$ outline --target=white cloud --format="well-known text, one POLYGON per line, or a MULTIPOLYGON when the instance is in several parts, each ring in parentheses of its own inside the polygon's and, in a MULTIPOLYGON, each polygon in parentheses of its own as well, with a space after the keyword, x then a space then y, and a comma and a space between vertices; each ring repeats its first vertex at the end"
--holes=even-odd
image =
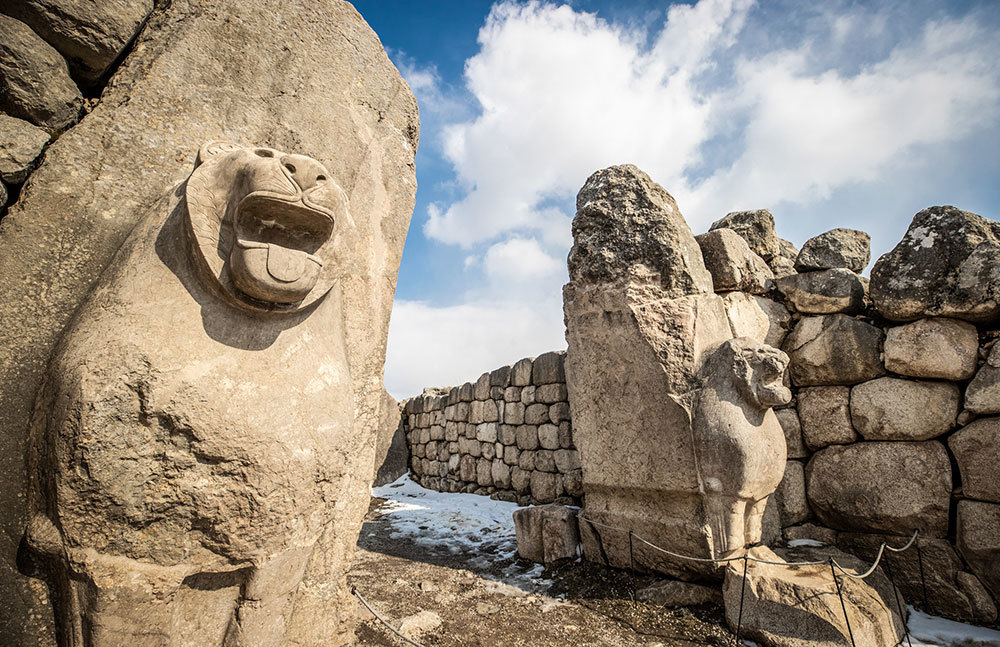
POLYGON ((514 238, 495 244, 489 248, 484 258, 484 268, 487 276, 490 280, 498 283, 523 282, 538 280, 561 274, 563 270, 563 264, 544 252, 536 239, 530 238, 514 238))
POLYGON ((426 386, 452 386, 475 380, 483 373, 528 356, 536 356, 543 352, 565 348, 561 298, 557 292, 544 301, 522 302, 515 300, 470 303, 448 307, 437 307, 421 302, 396 300, 392 315, 387 353, 389 358, 385 373, 385 385, 392 395, 399 399, 419 394, 426 386))

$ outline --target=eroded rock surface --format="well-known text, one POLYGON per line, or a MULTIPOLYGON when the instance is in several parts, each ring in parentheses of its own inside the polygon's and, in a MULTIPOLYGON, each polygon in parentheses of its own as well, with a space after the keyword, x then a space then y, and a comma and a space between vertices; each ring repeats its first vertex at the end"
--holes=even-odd
POLYGON ((960 393, 958 386, 952 383, 904 380, 897 378, 884 377, 854 386, 851 390, 850 401, 851 417, 855 429, 867 440, 930 440, 953 429, 959 411, 960 393))
POLYGON ((788 336, 782 347, 791 359, 790 372, 793 383, 798 386, 829 385, 849 385, 875 378, 886 373, 881 358, 883 334, 880 329, 866 322, 840 314, 803 317, 788 336))
POLYGON ((809 314, 857 313, 864 309, 865 301, 865 287, 860 277, 852 271, 843 268, 794 274, 777 279, 775 285, 798 312, 809 314))
POLYGON ((997 477, 1000 460, 1000 418, 991 417, 975 420, 948 438, 948 445, 957 462, 962 482, 962 494, 967 497, 1000 504, 1000 481, 997 477))
POLYGON ((975 326, 967 322, 946 318, 929 318, 887 329, 884 347, 886 368, 895 373, 915 377, 955 380, 964 380, 972 377, 975 371, 978 348, 978 334, 975 326))
POLYGON ((705 264, 712 276, 715 291, 720 292, 736 290, 753 294, 762 294, 768 291, 772 285, 773 273, 764 261, 750 249, 746 242, 734 230, 723 228, 714 230, 696 237, 701 249, 705 264))
POLYGON ((870 261, 870 236, 862 231, 843 228, 837 228, 814 237, 806 241, 796 258, 795 269, 801 272, 844 268, 859 274, 870 261))
POLYGON ((905 321, 927 317, 951 317, 973 321, 986 321, 1000 316, 1000 239, 1000 223, 950 206, 936 206, 916 213, 902 240, 888 253, 878 259, 871 271, 871 298, 881 314, 891 320, 905 321))
POLYGON ((0 113, 0 178, 4 182, 10 184, 18 184, 23 182, 34 165, 42 150, 49 140, 49 135, 43 130, 34 126, 23 120, 0 113))

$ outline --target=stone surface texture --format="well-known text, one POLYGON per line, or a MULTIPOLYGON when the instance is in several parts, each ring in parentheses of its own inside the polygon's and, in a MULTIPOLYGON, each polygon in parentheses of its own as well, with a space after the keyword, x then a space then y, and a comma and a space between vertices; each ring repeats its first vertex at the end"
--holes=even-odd
POLYGON ((871 532, 908 536, 917 528, 923 537, 943 537, 947 535, 952 482, 951 467, 944 445, 936 441, 919 442, 867 442, 827 447, 812 456, 806 468, 807 491, 810 507, 823 524, 838 530, 871 532))
POLYGON ((788 336, 782 347, 791 359, 790 373, 793 384, 797 386, 832 385, 850 385, 879 377, 886 372, 881 359, 883 334, 880 329, 864 321, 842 314, 802 317, 788 336))
POLYGON ((565 559, 575 559, 578 555, 578 548, 580 542, 576 510, 560 505, 549 504, 540 506, 531 506, 514 511, 514 522, 519 556, 534 562, 546 564, 565 559))
POLYGON ((966 380, 975 374, 978 346, 978 334, 975 326, 967 322, 946 318, 930 318, 895 327, 888 328, 884 345, 885 365, 889 371, 907 376, 951 380, 966 380))
POLYGON ((856 430, 866 440, 928 440, 946 433, 954 428, 961 396, 957 385, 943 382, 915 381, 888 377, 883 377, 851 387, 850 402, 851 419, 856 430))
POLYGON ((35 162, 49 140, 49 135, 43 130, 34 126, 26 121, 0 113, 0 180, 8 184, 20 184, 25 180, 28 174, 34 167, 35 162))
POLYGON ((750 249, 746 242, 734 230, 722 228, 695 237, 701 249, 706 268, 712 275, 714 288, 716 292, 739 291, 754 294, 765 294, 772 285, 773 273, 764 261, 750 249))
POLYGON ((973 572, 991 592, 995 599, 1000 598, 1000 561, 996 558, 1000 550, 1000 504, 967 500, 959 502, 957 508, 956 533, 958 550, 973 572))
POLYGON ((850 412, 850 388, 841 386, 806 387, 797 392, 798 417, 801 425, 802 438, 809 449, 815 451, 834 444, 841 445, 851 443, 858 439, 852 424, 850 412))
POLYGON ((878 259, 872 269, 870 293, 875 306, 884 317, 891 320, 905 321, 928 317, 952 317, 975 322, 995 319, 1000 312, 1000 223, 950 206, 935 206, 921 211, 914 216, 904 237, 892 250, 878 259))
POLYGON ((798 254, 795 263, 795 268, 800 272, 844 268, 859 274, 867 265, 870 259, 870 236, 863 231, 841 228, 836 228, 807 240, 798 254))
POLYGON ((766 209, 754 210, 729 213, 723 218, 713 223, 709 231, 725 228, 733 230, 745 240, 752 251, 762 258, 766 262, 771 263, 774 258, 782 255, 783 249, 781 242, 775 231, 774 219, 770 211, 766 209))
MULTIPOLYGON (((904 637, 904 618, 899 617, 891 585, 880 571, 863 580, 840 576, 839 580, 850 628, 844 617, 844 612, 829 565, 787 567, 750 561, 743 587, 743 562, 735 561, 727 565, 723 590, 726 620, 732 631, 741 623, 743 637, 771 647, 840 647, 851 644, 851 633, 856 644, 871 647, 895 647, 904 637), (740 598, 744 600, 740 619, 740 598)), ((751 556, 769 562, 817 561, 831 558, 855 576, 867 570, 868 564, 846 553, 830 547, 783 549, 776 552, 766 547, 755 547, 748 552, 751 556)))
POLYGON ((66 58, 73 74, 82 84, 93 84, 101 78, 136 35, 154 6, 153 0, 103 0, 96 2, 85 0, 20 0, 5 5, 1 11, 17 18, 27 24, 66 58))
POLYGON ((408 472, 409 465, 409 451, 406 443, 405 430, 401 422, 401 405, 388 392, 383 389, 379 412, 379 419, 375 454, 373 486, 381 486, 392 482, 408 472))
POLYGON ((962 494, 966 497, 1000 504, 1000 481, 997 477, 1000 464, 1000 418, 989 417, 975 420, 948 438, 948 445, 957 463, 962 483, 962 494))
POLYGON ((777 348, 781 346, 791 322, 791 315, 784 305, 766 297, 735 291, 723 295, 726 312, 733 337, 747 337, 777 348))
POLYGON ((965 408, 977 414, 993 414, 1000 413, 1000 346, 994 345, 990 351, 986 362, 980 367, 972 381, 968 385, 965 395, 965 408))
POLYGON ((658 582, 637 591, 636 595, 637 599, 643 602, 659 605, 669 608, 686 607, 710 604, 721 605, 723 601, 721 591, 716 587, 670 579, 658 582))
POLYGON ((27 25, 0 13, 0 110, 51 131, 61 130, 75 123, 83 106, 83 99, 79 90, 70 77, 66 63, 61 55, 41 38, 27 25))
MULTIPOLYGON (((0 306, 5 324, 0 334, 0 399, 5 415, 0 427, 0 472, 6 485, 0 496, 6 546, 0 565, 0 632, 12 644, 49 647, 54 641, 44 584, 16 574, 14 550, 26 525, 24 454, 31 406, 57 338, 137 222, 179 201, 201 142, 224 139, 304 155, 321 163, 344 192, 350 220, 341 220, 335 245, 344 253, 328 265, 337 277, 336 295, 312 306, 320 310, 337 302, 336 314, 314 312, 315 321, 334 322, 315 335, 321 344, 342 343, 350 373, 316 373, 348 388, 353 430, 345 444, 327 450, 350 457, 337 480, 338 531, 322 536, 296 593, 285 639, 302 644, 340 645, 350 637, 339 610, 348 593, 340 584, 367 504, 381 394, 380 379, 393 286, 416 190, 413 163, 418 131, 416 102, 371 30, 348 3, 224 0, 207 11, 203 3, 178 0, 156 10, 94 110, 50 146, 40 167, 28 179, 20 199, 0 222, 0 244, 19 253, 0 255, 0 306), (277 55, 290 43, 307 55, 277 55)), ((163 334, 172 339, 177 330, 208 335, 200 339, 235 353, 282 346, 297 333, 278 331, 270 323, 242 342, 246 350, 225 346, 232 332, 219 324, 213 292, 194 313, 186 307, 171 315, 197 318, 163 334)), ((158 423, 154 414, 149 431, 183 428, 183 416, 158 423)), ((154 387, 153 402, 173 410, 183 393, 161 401, 154 387)), ((221 582, 213 605, 233 591, 221 582)), ((180 279, 172 273, 162 278, 175 289, 180 279)), ((206 449, 207 470, 219 456, 206 449)), ((248 417, 267 409, 248 407, 248 417)))
POLYGON ((806 314, 858 313, 863 310, 865 303, 865 287, 860 277, 852 271, 845 269, 830 269, 819 271, 814 271, 786 276, 776 280, 776 286, 796 311, 806 314))

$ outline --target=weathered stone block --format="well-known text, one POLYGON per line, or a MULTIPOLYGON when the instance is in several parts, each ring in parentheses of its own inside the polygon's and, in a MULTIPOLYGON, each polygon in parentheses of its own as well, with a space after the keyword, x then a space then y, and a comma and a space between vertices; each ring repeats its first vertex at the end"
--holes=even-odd
POLYGON ((747 337, 774 347, 780 347, 788 331, 791 319, 791 315, 785 306, 765 297, 738 292, 731 292, 723 296, 727 317, 734 337, 747 337))
POLYGON ((1000 481, 997 477, 1000 464, 1000 418, 992 417, 975 420, 948 438, 948 444, 958 464, 962 485, 962 494, 967 497, 996 503, 1000 503, 1000 481))
POLYGON ((787 408, 774 411, 785 436, 787 455, 789 459, 805 458, 809 456, 809 451, 804 444, 799 417, 795 408, 787 408))
POLYGON ((785 527, 805 521, 810 515, 806 492, 804 470, 804 466, 802 462, 791 460, 786 463, 784 474, 773 496, 776 500, 781 526, 785 527))
POLYGON ((533 361, 534 358, 529 357, 520 360, 513 365, 511 373, 511 385, 519 387, 523 387, 531 384, 533 361))
POLYGON ((550 351, 539 356, 533 361, 532 368, 532 384, 538 386, 553 383, 563 383, 566 381, 564 365, 566 351, 550 351))
POLYGON ((851 419, 856 430, 867 440, 928 440, 950 431, 954 426, 959 409, 960 393, 957 385, 940 382, 922 382, 886 377, 852 386, 850 398, 851 419))
POLYGON ((535 468, 535 450, 522 450, 520 452, 518 465, 520 469, 527 471, 533 471, 535 468))
POLYGON ((580 469, 581 465, 577 450, 567 449, 559 449, 553 452, 553 456, 557 470, 562 473, 566 473, 580 469))
POLYGON ((957 548, 974 573, 990 591, 996 599, 1000 599, 1000 562, 997 558, 1000 553, 1000 504, 966 500, 958 501, 957 512, 956 539, 957 548))
POLYGON ((521 450, 533 450, 538 448, 539 444, 538 431, 538 427, 534 425, 522 425, 517 427, 516 434, 516 441, 517 447, 521 450))
POLYGON ((808 314, 858 313, 864 309, 865 301, 865 286, 860 277, 849 269, 830 269, 786 276, 774 281, 777 287, 796 311, 808 314))
POLYGON ((520 450, 515 446, 505 446, 503 456, 504 462, 511 466, 515 466, 519 464, 519 460, 520 450))
POLYGON ((534 461, 534 469, 545 472, 557 472, 557 470, 554 459, 553 451, 544 449, 540 449, 535 452, 534 461))
POLYGON ((885 373, 881 358, 883 334, 881 330, 867 323, 842 314, 803 317, 786 339, 782 347, 791 359, 790 372, 793 383, 798 386, 827 385, 850 385, 879 377, 885 373))
POLYGON ((555 500, 562 492, 562 479, 557 474, 539 471, 532 471, 530 478, 530 489, 532 498, 539 503, 549 503, 555 500))
POLYGON ((767 208, 753 211, 732 212, 712 224, 709 230, 715 230, 725 228, 733 230, 745 240, 750 248, 765 261, 769 263, 776 257, 780 256, 782 252, 780 239, 776 236, 773 216, 767 208))
POLYGON ((991 414, 1000 413, 1000 344, 993 346, 986 361, 980 368, 966 389, 965 400, 965 408, 977 414, 991 414))
POLYGON ((513 467, 511 471, 511 485, 518 494, 525 494, 530 492, 530 481, 531 471, 522 469, 518 467, 513 467))
POLYGON ((548 405, 540 403, 536 403, 527 406, 525 412, 525 423, 531 425, 537 425, 549 422, 549 409, 548 405))
POLYGON ((490 395, 490 373, 484 373, 477 380, 474 387, 474 399, 480 401, 485 401, 489 399, 490 395))
POLYGON ((511 485, 510 467, 501 459, 494 459, 492 464, 491 475, 493 485, 498 488, 509 488, 511 485))
POLYGON ((714 289, 716 292, 737 291, 755 294, 763 294, 772 287, 774 274, 761 257, 752 251, 744 239, 731 229, 721 228, 696 236, 706 267, 712 276, 714 289))
POLYGON ((822 386, 801 389, 797 395, 797 408, 803 440, 810 450, 815 451, 834 444, 848 444, 858 439, 852 425, 850 411, 850 388, 843 386, 822 386))
POLYGON ((863 231, 841 228, 837 228, 821 234, 806 241, 798 255, 795 262, 795 269, 800 272, 845 268, 855 273, 861 273, 870 260, 870 236, 863 231))
POLYGON ((492 485, 492 459, 481 458, 476 461, 476 481, 480 486, 485 487, 492 485))
POLYGON ((578 555, 579 536, 576 511, 566 507, 551 504, 542 506, 531 506, 514 512, 514 521, 519 557, 540 563, 549 563, 564 559, 574 558, 578 555))
POLYGON ((559 424, 570 419, 570 408, 568 402, 558 402, 551 405, 548 410, 548 416, 552 423, 559 424))
POLYGON ((517 425, 524 424, 525 412, 525 406, 520 402, 509 401, 505 403, 504 410, 504 423, 512 425, 517 425))
POLYGON ((543 449, 554 450, 560 448, 559 437, 559 430, 558 426, 551 424, 543 424, 538 427, 538 443, 543 449))
POLYGON ((535 394, 536 386, 526 386, 522 388, 521 397, 521 401, 526 407, 531 404, 535 403, 535 394))
POLYGON ((972 377, 975 372, 978 349, 978 333, 975 326, 967 322, 946 318, 919 319, 912 323, 887 329, 884 347, 885 365, 889 371, 906 376, 953 380, 964 380, 972 377))
MULTIPOLYGON (((49 135, 43 130, 34 126, 26 121, 0 113, 0 180, 9 184, 19 184, 23 182, 39 157, 44 147, 49 142, 49 135)), ((1 205, 6 203, 5 199, 1 205)))
POLYGON ((936 441, 919 442, 864 442, 851 445, 827 447, 813 455, 806 468, 807 491, 810 507, 823 524, 840 530, 896 534, 906 536, 916 529, 925 537, 943 537, 947 535, 952 479, 950 462, 944 446, 936 441))
POLYGON ((551 404, 561 402, 565 402, 568 398, 566 385, 563 383, 555 383, 538 386, 535 390, 535 401, 538 403, 551 404))

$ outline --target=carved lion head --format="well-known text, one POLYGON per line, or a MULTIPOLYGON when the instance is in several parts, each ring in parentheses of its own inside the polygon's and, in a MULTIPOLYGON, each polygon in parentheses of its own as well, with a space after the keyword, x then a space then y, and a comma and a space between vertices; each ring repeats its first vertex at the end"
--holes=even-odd
POLYGON ((742 398, 762 409, 787 404, 791 399, 791 392, 783 383, 784 374, 789 362, 788 356, 781 350, 748 338, 729 339, 716 349, 701 371, 705 380, 719 380, 732 379, 742 398))
POLYGON ((329 267, 332 243, 338 229, 350 225, 347 196, 320 162, 304 155, 290 154, 267 147, 246 147, 224 142, 209 142, 199 150, 198 165, 186 184, 188 228, 196 261, 223 288, 223 293, 243 305, 267 311, 296 311, 323 297, 333 285, 335 277, 329 267))

